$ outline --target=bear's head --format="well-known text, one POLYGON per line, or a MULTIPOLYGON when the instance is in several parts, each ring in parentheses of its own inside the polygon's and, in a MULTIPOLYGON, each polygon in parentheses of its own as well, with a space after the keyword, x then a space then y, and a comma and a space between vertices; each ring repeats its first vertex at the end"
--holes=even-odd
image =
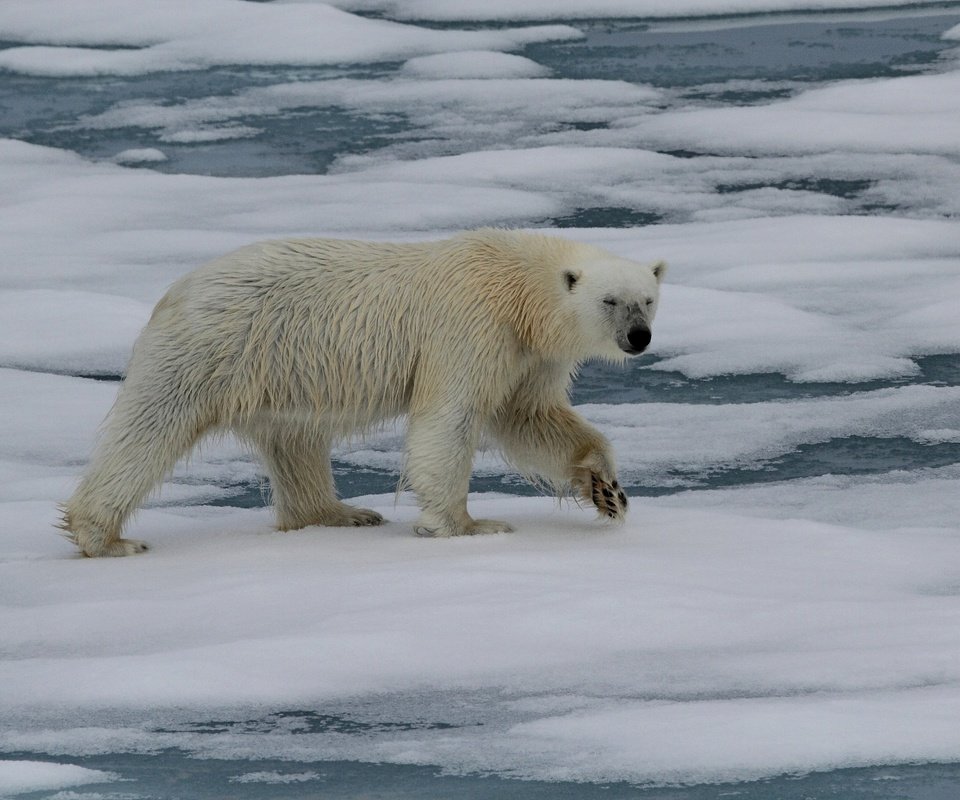
POLYGON ((658 306, 660 285, 667 270, 666 262, 660 261, 649 264, 642 264, 606 254, 599 255, 562 270, 560 277, 565 305, 572 310, 580 328, 578 337, 584 350, 583 357, 598 357, 614 361, 622 361, 625 357, 642 353, 648 346, 652 338, 651 327, 658 306))

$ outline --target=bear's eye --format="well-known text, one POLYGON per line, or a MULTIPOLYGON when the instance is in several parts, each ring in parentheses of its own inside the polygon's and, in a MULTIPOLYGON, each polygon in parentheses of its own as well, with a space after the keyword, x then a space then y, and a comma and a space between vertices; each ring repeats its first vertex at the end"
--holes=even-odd
POLYGON ((618 301, 614 298, 608 297, 603 299, 603 303, 609 306, 618 306, 618 301))
POLYGON ((572 272, 568 271, 564 273, 564 277, 568 291, 572 291, 578 281, 578 276, 572 272))
POLYGON ((646 302, 646 306, 649 307, 653 305, 653 299, 647 299, 646 302))

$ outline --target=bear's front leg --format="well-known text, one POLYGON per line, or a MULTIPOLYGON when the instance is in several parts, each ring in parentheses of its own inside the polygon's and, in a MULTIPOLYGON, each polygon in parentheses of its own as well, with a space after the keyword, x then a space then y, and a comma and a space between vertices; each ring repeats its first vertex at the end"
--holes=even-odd
POLYGON ((420 536, 443 537, 488 533, 511 532, 513 527, 500 520, 474 519, 467 513, 467 498, 473 456, 479 441, 480 428, 475 415, 463 409, 447 408, 411 414, 408 425, 406 477, 417 496, 421 509, 421 515, 413 529, 420 536))
POLYGON ((627 497, 618 483, 610 445, 606 438, 563 402, 547 405, 530 402, 530 397, 537 399, 537 391, 518 392, 513 404, 507 406, 496 422, 493 431, 508 458, 522 470, 540 475, 561 492, 570 487, 581 497, 595 506, 603 517, 619 522, 624 519, 628 505, 627 497))

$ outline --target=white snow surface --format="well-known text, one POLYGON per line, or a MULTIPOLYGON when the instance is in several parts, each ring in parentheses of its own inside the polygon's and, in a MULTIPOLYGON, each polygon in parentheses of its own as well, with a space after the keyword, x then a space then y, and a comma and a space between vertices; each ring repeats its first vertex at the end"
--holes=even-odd
MULTIPOLYGON (((62 728, 57 709, 87 718, 106 707, 140 720, 173 708, 189 706, 194 717, 226 707, 318 708, 328 701, 364 695, 492 691, 503 722, 491 728, 418 732, 384 741, 314 735, 283 742, 285 757, 307 757, 307 751, 408 763, 439 763, 456 770, 505 770, 528 777, 651 782, 734 780, 793 770, 957 758, 960 666, 953 622, 958 612, 956 532, 937 528, 878 530, 671 508, 643 501, 625 528, 608 529, 577 508, 553 508, 548 500, 476 497, 475 513, 507 517, 518 526, 517 534, 448 541, 417 539, 408 532, 415 508, 371 499, 392 521, 381 529, 275 533, 265 510, 209 509, 202 514, 153 509, 140 514, 136 530, 156 548, 143 558, 83 562, 48 532, 53 512, 45 502, 4 504, 3 586, 17 604, 4 610, 5 649, 19 656, 0 665, 7 727, 0 745, 13 749, 41 746, 66 753, 146 745, 140 727, 62 728)), ((226 735, 203 746, 237 755, 278 755, 273 742, 226 735)), ((151 746, 173 742, 166 734, 151 746)))
POLYGON ((402 74, 422 78, 448 79, 453 78, 520 78, 543 77, 549 74, 548 69, 527 58, 511 54, 486 51, 465 51, 456 53, 448 53, 416 57, 409 60, 403 65, 402 74))
POLYGON ((29 74, 74 76, 109 74, 129 75, 160 71, 198 69, 221 64, 282 64, 315 65, 409 58, 416 55, 461 50, 512 49, 528 42, 579 37, 579 31, 568 26, 529 26, 486 31, 443 31, 360 17, 325 4, 254 3, 243 0, 168 0, 160 4, 146 4, 133 0, 10 0, 0 5, 0 39, 24 44, 0 51, 0 68, 29 74))
POLYGON ((955 143, 960 132, 960 73, 955 72, 866 81, 848 81, 808 91, 783 101, 744 108, 687 109, 638 120, 636 127, 626 127, 612 136, 622 144, 630 135, 647 145, 700 149, 709 153, 790 154, 852 152, 863 153, 905 153, 947 155, 955 153, 955 143))
MULTIPOLYGON (((261 476, 251 456, 234 441, 211 442, 176 472, 130 526, 153 550, 134 559, 82 560, 55 531, 57 507, 77 481, 118 384, 84 377, 122 374, 134 338, 167 286, 190 268, 252 240, 305 234, 420 240, 483 224, 530 224, 600 205, 661 213, 667 224, 631 229, 574 229, 564 233, 642 261, 665 257, 672 265, 654 330, 652 370, 702 379, 775 372, 803 388, 838 383, 850 390, 765 402, 593 404, 579 410, 612 439, 623 476, 646 486, 670 485, 672 469, 711 472, 751 466, 849 436, 943 448, 960 442, 960 387, 917 383, 921 355, 960 352, 960 169, 957 165, 959 72, 837 83, 752 107, 667 107, 664 92, 622 82, 560 80, 510 51, 529 41, 578 35, 567 25, 438 31, 352 15, 351 10, 378 10, 402 18, 535 20, 623 14, 621 2, 394 3, 383 0, 295 3, 10 0, 0 5, 0 68, 57 75, 128 74, 236 63, 405 62, 392 77, 289 82, 169 103, 132 99, 73 124, 89 133, 136 127, 171 145, 257 135, 256 120, 331 104, 369 115, 405 113, 433 139, 339 159, 327 174, 247 179, 161 174, 148 168, 165 151, 142 147, 102 162, 14 140, 0 140, 0 686, 0 750, 63 755, 179 747, 199 756, 362 759, 538 778, 663 784, 747 779, 848 766, 960 760, 960 469, 956 464, 632 498, 628 523, 614 529, 572 503, 484 494, 471 497, 472 512, 514 522, 517 533, 444 542, 411 536, 414 502, 408 495, 357 498, 390 520, 378 529, 274 532, 269 511, 197 505, 261 476), (295 736, 191 732, 204 719, 255 719, 283 709, 323 712, 332 706, 361 721, 452 723, 377 734, 299 733, 295 736), (773 187, 810 176, 870 181, 867 197, 890 213, 852 216, 849 200, 812 190, 773 187), (678 158, 655 148, 705 150, 710 157, 678 158), (723 194, 717 187, 756 183, 767 187, 723 194)), ((67 787, 110 777, 66 764, 0 760, 0 794, 67 787)), ((650 2, 628 4, 644 17, 823 7, 777 0, 650 2)), ((336 450, 338 459, 361 468, 398 468, 403 460, 401 424, 336 450)), ((254 772, 237 765, 237 781, 296 781, 307 772, 254 772)), ((486 452, 476 471, 496 475, 504 465, 486 452)))
POLYGON ((115 155, 112 160, 116 163, 126 165, 131 165, 163 162, 167 160, 167 155, 162 151, 156 148, 131 148, 120 152, 115 155))
POLYGON ((284 784, 306 782, 318 779, 323 777, 318 773, 310 772, 288 773, 262 771, 242 774, 231 779, 233 782, 242 783, 253 783, 284 784))
POLYGON ((0 797, 8 797, 26 792, 47 791, 93 783, 99 783, 114 780, 115 776, 103 771, 90 769, 70 764, 63 764, 47 762, 9 759, 0 761, 0 797))

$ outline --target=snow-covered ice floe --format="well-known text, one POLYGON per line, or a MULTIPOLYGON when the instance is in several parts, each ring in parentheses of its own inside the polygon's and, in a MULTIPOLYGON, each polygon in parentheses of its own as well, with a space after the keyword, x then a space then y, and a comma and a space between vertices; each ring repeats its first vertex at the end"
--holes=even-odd
POLYGON ((145 5, 134 0, 79 0, 65 4, 54 0, 11 0, 0 7, 0 26, 7 41, 25 44, 0 51, 0 68, 29 74, 78 76, 196 69, 215 64, 333 64, 400 59, 410 56, 460 50, 513 49, 527 42, 578 37, 578 30, 564 25, 528 26, 491 31, 445 31, 359 17, 323 3, 289 3, 263 4, 232 0, 173 0, 160 5, 145 5))
POLYGON ((9 759, 0 761, 0 796, 6 797, 16 794, 62 789, 94 783, 105 783, 114 780, 115 776, 103 771, 90 769, 70 764, 63 764, 47 762, 9 759))
POLYGON ((266 510, 146 511, 136 529, 155 546, 148 557, 81 562, 48 532, 53 514, 47 502, 4 503, 2 581, 18 605, 5 611, 5 648, 19 656, 2 664, 4 749, 74 753, 181 746, 204 753, 251 757, 350 758, 443 765, 459 771, 492 770, 535 778, 653 782, 732 780, 780 772, 956 757, 960 670, 953 623, 960 608, 956 570, 960 541, 949 529, 916 527, 882 530, 641 504, 623 529, 605 528, 583 509, 553 506, 548 499, 472 497, 476 513, 511 518, 518 533, 450 541, 424 540, 408 535, 415 507, 367 497, 392 520, 381 529, 275 533, 266 510), (362 737, 325 734, 257 738, 235 734, 188 736, 149 730, 189 708, 190 719, 254 708, 308 709, 382 693, 384 709, 418 693, 468 694, 491 691, 490 708, 472 725, 362 737))

